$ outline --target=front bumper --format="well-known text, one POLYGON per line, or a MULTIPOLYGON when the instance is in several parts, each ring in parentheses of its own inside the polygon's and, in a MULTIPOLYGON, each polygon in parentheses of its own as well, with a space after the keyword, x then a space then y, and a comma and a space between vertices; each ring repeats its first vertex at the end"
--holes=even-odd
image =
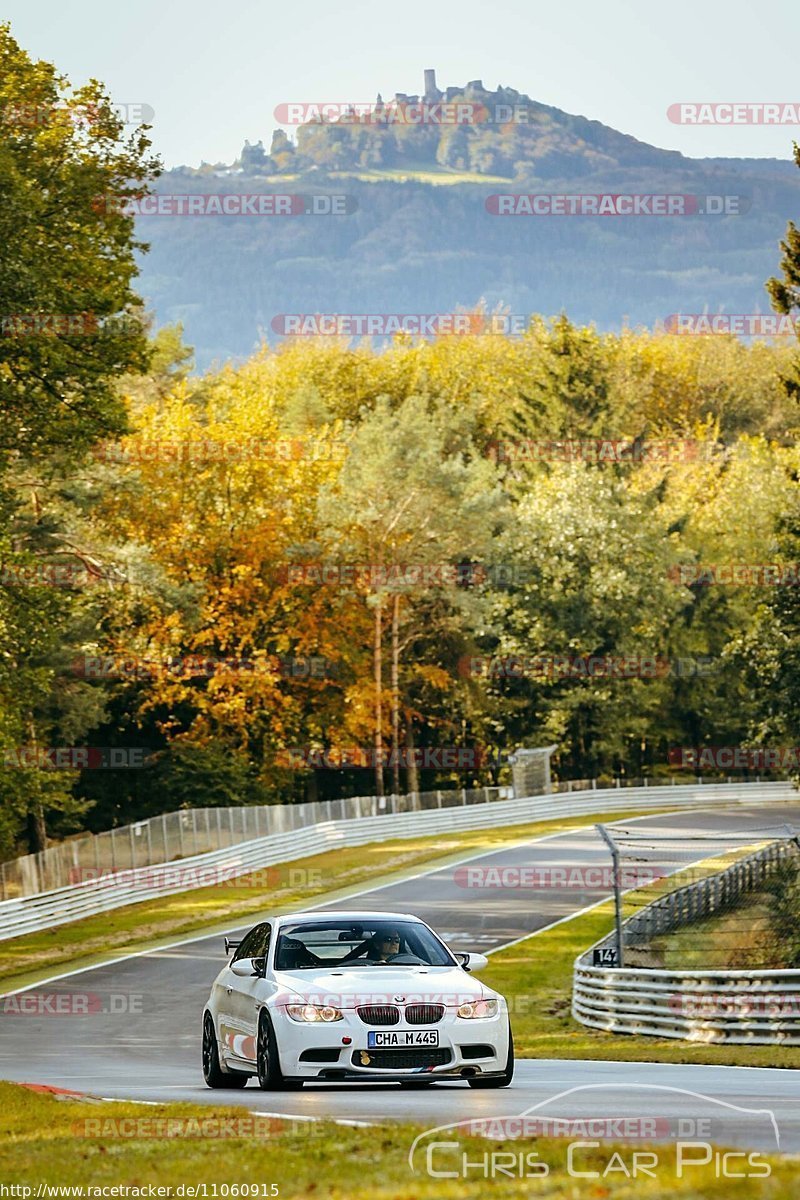
POLYGON ((366 1024, 354 1010, 345 1010, 342 1020, 329 1023, 297 1023, 280 1008, 271 1013, 277 1040, 282 1073, 288 1078, 308 1080, 317 1079, 379 1080, 384 1081, 455 1079, 503 1074, 507 1061, 509 1030, 507 1011, 502 1007, 496 1017, 472 1019, 457 1018, 455 1009, 448 1009, 440 1021, 422 1026, 409 1024, 403 1019, 389 1028, 366 1024), (371 1029, 382 1032, 417 1033, 437 1030, 438 1046, 397 1049, 369 1049, 366 1036, 371 1029))

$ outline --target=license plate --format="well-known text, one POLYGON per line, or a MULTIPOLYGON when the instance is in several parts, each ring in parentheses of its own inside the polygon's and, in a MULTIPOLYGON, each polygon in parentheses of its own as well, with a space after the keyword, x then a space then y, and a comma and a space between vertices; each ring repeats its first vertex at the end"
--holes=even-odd
POLYGON ((437 1030, 432 1031, 369 1031, 367 1035, 368 1043, 368 1048, 396 1048, 426 1046, 439 1046, 439 1035, 437 1030))

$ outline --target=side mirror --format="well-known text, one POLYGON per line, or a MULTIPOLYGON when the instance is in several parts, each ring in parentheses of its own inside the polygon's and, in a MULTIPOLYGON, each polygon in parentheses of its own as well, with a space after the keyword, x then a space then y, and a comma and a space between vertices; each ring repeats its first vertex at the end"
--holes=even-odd
POLYGON ((231 971, 238 977, 250 977, 262 975, 265 962, 264 958, 242 958, 230 964, 231 971))
POLYGON ((454 952, 457 960, 464 970, 468 972, 482 970, 488 966, 488 961, 487 957, 479 953, 471 952, 454 952))

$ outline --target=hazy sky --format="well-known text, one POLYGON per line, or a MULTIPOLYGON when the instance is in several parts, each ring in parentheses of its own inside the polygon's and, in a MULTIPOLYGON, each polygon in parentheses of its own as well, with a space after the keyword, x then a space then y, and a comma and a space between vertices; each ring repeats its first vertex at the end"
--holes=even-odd
POLYGON ((420 92, 424 67, 435 67, 440 88, 479 78, 490 88, 502 83, 545 103, 595 119, 648 142, 694 156, 714 155, 790 157, 800 127, 685 127, 669 123, 667 106, 678 101, 775 101, 800 103, 796 58, 800 37, 800 4, 795 0, 726 0, 722 5, 683 0, 647 4, 639 0, 571 0, 546 4, 539 0, 459 0, 444 4, 374 0, 303 0, 292 5, 253 0, 138 0, 134 4, 104 0, 7 0, 2 9, 17 39, 30 54, 53 61, 77 83, 93 75, 104 81, 116 103, 148 103, 155 111, 153 141, 168 165, 234 159, 245 139, 270 141, 276 104, 289 101, 372 101, 376 93, 420 92))

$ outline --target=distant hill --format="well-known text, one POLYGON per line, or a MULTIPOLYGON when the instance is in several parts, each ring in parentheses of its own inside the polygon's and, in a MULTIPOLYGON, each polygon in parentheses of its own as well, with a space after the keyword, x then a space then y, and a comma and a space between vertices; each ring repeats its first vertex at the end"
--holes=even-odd
MULTIPOLYGON (((315 166, 327 170, 355 170, 359 168, 398 168, 423 165, 486 175, 525 178, 532 175, 574 177, 613 167, 662 166, 682 160, 680 154, 655 148, 597 122, 538 103, 525 94, 510 88, 485 89, 481 81, 439 91, 432 71, 426 73, 426 90, 420 95, 397 94, 386 103, 379 94, 373 106, 365 109, 349 107, 328 117, 311 111, 297 129, 296 141, 290 141, 282 131, 275 132, 268 155, 260 142, 254 148, 246 144, 239 165, 269 173, 306 172, 315 166)), ((283 120, 291 116, 288 105, 281 105, 283 120)))
POLYGON ((480 81, 440 92, 429 72, 421 96, 396 95, 364 112, 341 111, 330 120, 300 123, 293 139, 276 130, 267 153, 262 142, 246 143, 237 162, 177 168, 160 177, 157 189, 161 194, 294 193, 296 197, 346 195, 347 216, 141 216, 138 230, 153 248, 143 261, 140 288, 161 323, 182 319, 201 365, 251 353, 262 335, 274 340, 273 318, 282 313, 431 313, 484 303, 520 314, 566 310, 573 319, 615 329, 623 323, 651 325, 673 312, 767 311, 763 281, 775 271, 787 220, 800 218, 800 173, 789 159, 692 158, 649 145, 597 122, 540 104, 511 88, 485 89, 480 81), (660 194, 739 197, 728 216, 496 216, 486 209, 490 195, 517 193, 660 194), (435 120, 439 112, 460 111, 469 121, 435 120), (428 121, 417 125, 412 119, 425 103, 428 121))

